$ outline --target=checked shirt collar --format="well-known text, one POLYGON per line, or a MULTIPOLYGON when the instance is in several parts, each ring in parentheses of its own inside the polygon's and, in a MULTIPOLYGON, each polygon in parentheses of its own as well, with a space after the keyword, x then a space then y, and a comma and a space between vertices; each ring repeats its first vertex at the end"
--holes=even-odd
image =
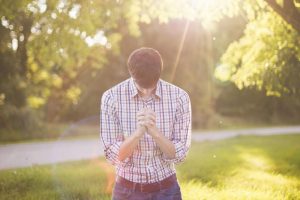
MULTIPOLYGON (((133 78, 131 77, 129 81, 130 95, 131 98, 133 98, 138 95, 138 90, 135 85, 134 82, 133 78)), ((159 79, 157 83, 156 89, 155 92, 155 96, 159 98, 160 99, 162 95, 161 80, 159 79)))

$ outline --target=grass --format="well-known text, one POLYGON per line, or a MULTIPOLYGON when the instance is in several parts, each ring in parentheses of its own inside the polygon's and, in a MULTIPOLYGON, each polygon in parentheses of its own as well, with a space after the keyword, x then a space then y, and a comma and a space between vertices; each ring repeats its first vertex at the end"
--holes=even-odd
POLYGON ((106 189, 108 183, 109 177, 107 174, 113 175, 113 169, 102 159, 98 160, 73 162, 49 166, 36 166, 29 168, 1 171, 0 174, 0 183, 1 187, 0 192, 0 199, 75 199, 110 199, 110 195, 111 191, 109 190, 112 186, 106 189))
MULTIPOLYGON (((177 166, 177 172, 184 200, 219 199, 229 200, 240 199, 265 199, 276 200, 289 199, 293 200, 300 199, 300 135, 279 135, 277 136, 244 136, 225 140, 197 143, 193 143, 187 160, 182 164, 177 166)), ((45 166, 36 166, 29 168, 0 171, 0 199, 111 199, 111 190, 113 186, 114 174, 113 168, 102 158, 94 160, 67 163, 45 166)))
POLYGON ((282 135, 280 136, 266 136, 262 137, 254 136, 245 136, 221 141, 207 142, 194 145, 185 163, 177 168, 183 192, 184 199, 243 199, 300 199, 300 135, 282 135))

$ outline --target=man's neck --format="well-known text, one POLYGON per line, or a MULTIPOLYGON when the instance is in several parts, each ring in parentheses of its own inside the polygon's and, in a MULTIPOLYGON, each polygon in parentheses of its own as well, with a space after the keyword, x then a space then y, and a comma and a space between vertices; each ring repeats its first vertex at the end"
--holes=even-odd
POLYGON ((149 94, 144 94, 140 92, 139 91, 139 96, 144 100, 149 100, 152 96, 153 92, 149 94))

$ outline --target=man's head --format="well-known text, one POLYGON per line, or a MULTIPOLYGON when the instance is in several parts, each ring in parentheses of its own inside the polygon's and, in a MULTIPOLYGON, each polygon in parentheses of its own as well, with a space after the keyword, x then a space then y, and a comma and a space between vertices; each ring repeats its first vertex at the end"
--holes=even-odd
POLYGON ((156 84, 160 77, 163 66, 163 64, 161 56, 158 51, 152 48, 148 48, 145 47, 137 49, 130 54, 127 64, 129 72, 132 77, 139 86, 143 88, 150 88, 154 86, 156 84))

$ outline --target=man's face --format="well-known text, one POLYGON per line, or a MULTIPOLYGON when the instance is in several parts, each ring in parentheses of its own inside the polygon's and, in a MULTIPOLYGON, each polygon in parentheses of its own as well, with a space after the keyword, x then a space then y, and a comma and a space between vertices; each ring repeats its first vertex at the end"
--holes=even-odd
POLYGON ((150 87, 151 88, 144 88, 138 85, 136 81, 134 81, 134 83, 137 88, 139 92, 142 96, 147 96, 145 97, 149 96, 154 93, 156 88, 156 83, 155 85, 150 87))

